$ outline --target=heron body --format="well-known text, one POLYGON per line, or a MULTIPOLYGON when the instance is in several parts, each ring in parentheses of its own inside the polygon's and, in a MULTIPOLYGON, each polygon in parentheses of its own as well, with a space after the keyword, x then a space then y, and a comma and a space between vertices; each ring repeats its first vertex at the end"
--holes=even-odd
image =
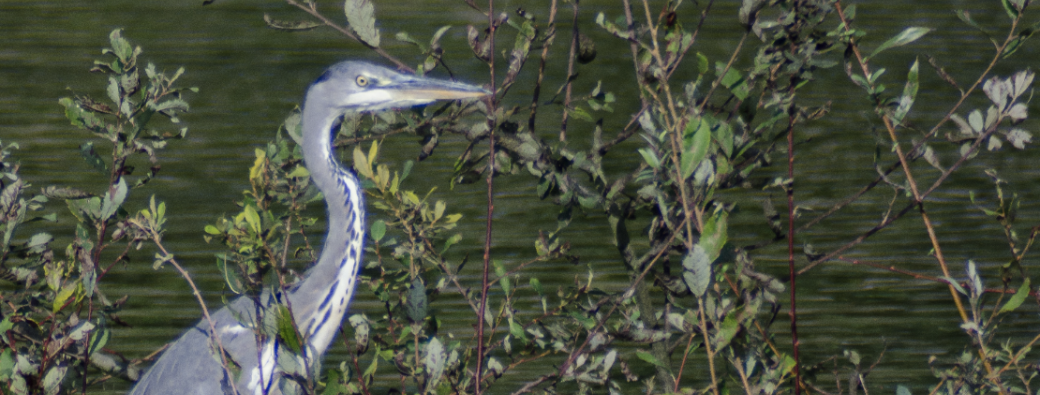
POLYGON ((211 339, 209 322, 202 320, 173 343, 134 387, 131 394, 281 394, 278 359, 287 355, 297 358, 307 368, 320 359, 336 334, 354 292, 357 274, 362 262, 365 216, 364 202, 359 181, 352 171, 342 166, 336 158, 332 140, 334 128, 345 113, 410 107, 435 101, 475 98, 487 95, 486 91, 476 86, 403 74, 364 62, 346 61, 332 66, 309 87, 304 102, 302 116, 302 153, 313 182, 323 193, 328 209, 328 232, 320 257, 299 283, 285 292, 263 293, 259 307, 250 298, 240 297, 211 316, 215 330, 239 377, 228 377, 211 339), (303 355, 292 355, 273 338, 258 347, 255 332, 257 311, 287 301, 291 307, 296 325, 305 340, 303 355))

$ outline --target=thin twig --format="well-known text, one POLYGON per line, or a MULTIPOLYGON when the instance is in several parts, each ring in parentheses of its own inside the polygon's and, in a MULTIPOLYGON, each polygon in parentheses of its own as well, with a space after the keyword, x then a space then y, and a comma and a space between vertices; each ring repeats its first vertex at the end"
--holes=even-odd
MULTIPOLYGON (((555 37, 555 20, 557 12, 557 0, 551 0, 547 32, 542 44, 542 48, 536 83, 533 88, 532 99, 528 124, 529 131, 534 134, 536 130, 536 118, 539 99, 545 73, 546 62, 549 49, 555 37)), ((566 105, 563 110, 566 111, 566 105)))
POLYGON ((308 2, 309 5, 300 4, 294 0, 286 0, 287 3, 300 9, 319 20, 326 25, 338 31, 354 41, 362 44, 371 49, 386 59, 394 63, 397 67, 410 73, 415 73, 413 69, 395 57, 391 55, 381 48, 377 47, 373 47, 358 38, 351 30, 336 23, 321 14, 316 8, 316 3, 312 2, 308 2))
MULTIPOLYGON (((634 294, 636 287, 645 277, 658 261, 663 254, 669 251, 669 247, 678 234, 673 232, 667 241, 656 246, 657 251, 655 253, 652 248, 650 252, 654 252, 653 256, 645 266, 644 270, 635 278, 631 284, 622 295, 620 299, 613 303, 610 309, 589 333, 594 333, 598 332, 621 304, 625 300, 629 298, 634 294)), ((593 336, 586 336, 585 340, 576 350, 572 352, 568 358, 557 370, 562 375, 586 346, 592 340, 593 336)), ((681 227, 685 224, 678 224, 681 227)), ((634 264, 633 267, 640 266, 634 264)))
POLYGON ((559 139, 561 142, 566 141, 566 133, 569 117, 569 109, 571 104, 573 81, 575 75, 574 69, 579 38, 578 18, 579 4, 579 0, 572 0, 572 9, 573 13, 572 20, 572 34, 568 58, 568 66, 567 79, 565 87, 565 94, 559 139))
POLYGON ((697 335, 691 331, 687 345, 684 351, 683 355, 678 372, 676 375, 674 383, 673 392, 678 393, 679 389, 680 383, 687 360, 690 353, 690 349, 693 340, 697 335))
POLYGON ((519 395, 527 393, 533 391, 534 387, 546 381, 553 379, 557 377, 555 374, 551 374, 547 375, 544 375, 533 381, 529 382, 515 392, 510 395, 519 395))
MULTIPOLYGON (((200 292, 188 273, 178 264, 176 260, 172 258, 166 261, 173 266, 182 276, 190 286, 202 310, 205 319, 209 326, 211 339, 215 344, 222 363, 222 368, 226 377, 235 377, 230 370, 226 357, 226 353, 219 336, 217 334, 214 321, 211 317, 205 302, 200 292)), ((155 244, 162 252, 164 256, 168 257, 171 255, 164 247, 158 233, 146 228, 142 227, 142 229, 147 229, 155 244)), ((235 395, 238 395, 237 387, 231 386, 235 395)))
POLYGON ((749 32, 745 32, 742 36, 726 65, 720 73, 718 78, 714 79, 707 93, 702 100, 701 104, 698 108, 698 113, 703 112, 710 98, 714 92, 721 83, 723 77, 727 74, 729 70, 735 62, 744 44, 749 36, 749 32))
MULTIPOLYGON (((881 118, 892 141, 895 152, 903 169, 907 182, 914 197, 914 203, 920 213, 933 248, 934 254, 945 277, 951 277, 933 224, 924 207, 923 196, 919 191, 908 162, 896 135, 895 126, 887 113, 882 113, 881 118)), ((962 97, 957 106, 963 102, 966 94, 978 86, 1011 40, 1021 16, 1013 19, 1008 35, 1003 45, 998 46, 995 56, 990 65, 970 89, 962 97)), ((992 382, 999 387, 1001 392, 1005 391, 999 377, 993 375, 993 369, 987 357, 988 353, 984 343, 980 343, 978 351, 984 366, 992 382)), ((963 322, 967 323, 971 322, 964 307, 960 297, 953 285, 948 285, 949 291, 963 322)), ((855 42, 850 41, 849 46, 852 50, 865 77, 870 80, 871 73, 866 61, 855 42)), ((849 31, 851 25, 846 18, 840 2, 836 2, 835 8, 844 28, 849 31)), ((950 117, 949 113, 936 127, 933 132, 950 117)))
MULTIPOLYGON (((790 116, 787 134, 788 152, 788 178, 793 183, 786 188, 788 211, 788 230, 787 241, 790 283, 790 300, 789 311, 792 346, 792 356, 794 360, 795 382, 795 395, 799 395, 801 387, 799 349, 799 341, 797 327, 796 283, 797 273, 795 261, 795 223, 796 219, 795 212, 794 189, 793 181, 795 160, 794 147, 794 128, 796 121, 796 117, 790 116)), ((790 87, 789 95, 794 96, 794 83, 790 87)))
MULTIPOLYGON (((490 256, 494 208, 493 183, 495 167, 495 136, 496 122, 495 115, 496 99, 494 94, 487 98, 488 110, 487 117, 489 146, 487 184, 487 214, 482 276, 480 308, 477 314, 477 350, 476 371, 474 375, 475 389, 474 394, 480 395, 484 352, 484 332, 485 322, 484 313, 487 309, 487 299, 489 287, 490 256)), ((494 0, 488 0, 488 41, 490 57, 488 61, 490 74, 490 91, 495 92, 496 85, 495 64, 495 33, 497 29, 494 19, 494 0)))

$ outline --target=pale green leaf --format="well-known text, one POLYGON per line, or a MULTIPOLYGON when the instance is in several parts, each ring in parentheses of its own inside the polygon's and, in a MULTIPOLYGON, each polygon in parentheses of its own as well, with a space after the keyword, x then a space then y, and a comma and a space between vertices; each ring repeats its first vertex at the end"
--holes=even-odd
POLYGON ((380 38, 379 31, 375 24, 374 6, 371 0, 345 0, 344 9, 349 24, 362 42, 367 45, 374 48, 378 48, 380 44, 380 38))
POLYGON ((881 44, 866 60, 868 60, 881 52, 890 48, 906 45, 915 41, 933 30, 929 28, 919 27, 909 27, 894 37, 881 44))

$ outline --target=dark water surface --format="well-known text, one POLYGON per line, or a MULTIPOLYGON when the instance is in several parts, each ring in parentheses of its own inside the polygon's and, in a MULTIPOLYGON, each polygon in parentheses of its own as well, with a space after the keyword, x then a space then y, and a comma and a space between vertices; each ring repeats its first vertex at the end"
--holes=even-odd
MULTIPOLYGON (((191 271, 213 308, 220 306, 223 287, 212 256, 221 248, 202 242, 202 226, 236 210, 256 148, 271 139, 285 115, 298 104, 307 85, 328 65, 347 58, 378 60, 376 56, 344 40, 329 28, 292 34, 265 28, 262 16, 304 18, 280 1, 224 0, 203 8, 199 2, 83 1, 74 0, 27 2, 0 0, 0 141, 20 143, 21 174, 36 187, 51 185, 95 186, 102 180, 85 166, 77 151, 86 133, 67 124, 57 99, 79 93, 104 97, 104 77, 86 72, 113 28, 122 27, 131 42, 144 48, 142 60, 172 71, 183 65, 187 70, 181 86, 197 86, 202 90, 187 97, 193 109, 181 118, 190 129, 187 140, 174 142, 160 155, 163 168, 158 179, 132 199, 129 209, 138 210, 152 193, 167 202, 170 218, 166 244, 191 271)), ((848 349, 858 350, 870 364, 886 348, 881 365, 867 378, 873 389, 889 390, 902 383, 923 394, 935 380, 925 364, 930 354, 952 360, 968 342, 945 286, 869 268, 831 261, 799 279, 803 364, 813 364, 848 349)), ((797 200, 809 219, 849 195, 876 176, 871 158, 876 141, 889 140, 860 90, 850 83, 839 66, 816 74, 823 81, 806 94, 810 102, 846 96, 850 100, 833 103, 831 115, 799 131, 797 200)), ((1007 246, 998 225, 971 207, 967 193, 972 190, 992 204, 993 192, 982 169, 995 166, 1023 200, 1019 218, 1023 234, 1040 220, 1035 150, 1010 151, 1007 146, 1000 156, 984 154, 929 198, 929 207, 956 277, 968 258, 981 264, 990 287, 1000 287, 995 267, 1007 261, 1007 246)), ((859 23, 872 29, 871 47, 910 24, 938 29, 912 47, 893 49, 886 59, 889 89, 899 89, 909 64, 919 55, 934 55, 963 86, 968 86, 991 56, 986 38, 957 21, 952 8, 967 8, 983 25, 1004 26, 1007 20, 998 2, 871 2, 859 3, 859 23)), ((170 268, 152 271, 147 248, 131 264, 112 271, 104 283, 109 297, 131 296, 121 317, 135 328, 115 328, 112 348, 130 357, 144 356, 198 320, 200 312, 184 280, 170 268)), ((412 65, 420 60, 392 34, 404 30, 423 41, 442 25, 455 25, 443 41, 449 63, 464 82, 483 83, 486 72, 465 47, 465 24, 483 24, 484 18, 460 2, 375 2, 385 48, 412 65)), ((539 230, 555 229, 555 206, 531 198, 535 180, 520 174, 497 182, 495 257, 507 262, 525 260, 534 253, 527 241, 539 230)), ((628 276, 619 264, 605 217, 592 214, 576 221, 564 235, 582 258, 580 267, 533 266, 527 273, 543 279, 557 277, 560 285, 592 268, 603 284, 621 289, 628 276)), ((940 275, 919 218, 907 218, 845 255, 935 276, 940 275)), ((830 250, 874 226, 884 213, 879 211, 893 196, 891 189, 878 188, 855 204, 801 236, 803 241, 830 250)), ((448 209, 466 214, 459 230, 468 237, 456 248, 460 255, 481 256, 485 187, 480 183, 455 188, 448 209)), ((612 90, 621 97, 635 98, 636 92, 624 92, 632 78, 627 46, 599 31, 591 32, 599 47, 599 58, 583 70, 588 75, 625 82, 612 90)), ((695 49, 723 62, 739 38, 734 1, 718 4, 695 49)), ((921 94, 932 98, 915 104, 915 123, 927 129, 949 109, 954 91, 935 77, 923 57, 921 94)), ((742 210, 732 218, 730 240, 743 246, 768 239, 758 202, 733 194, 742 210)), ((410 188, 423 192, 435 186, 446 192, 452 165, 463 145, 448 141, 421 169, 437 176, 412 176, 410 188)), ((1035 304, 1027 304, 1017 318, 1004 322, 1003 337, 1030 338, 1038 326, 1035 304)), ((462 303, 435 304, 446 331, 468 331, 473 318, 462 303)), ((759 269, 779 277, 787 273, 785 248, 778 244, 753 252, 759 269)), ((414 158, 418 151, 414 140, 390 139, 381 159, 389 165, 414 158)), ((1001 77, 1035 64, 1037 51, 1028 47, 993 72, 1001 77)), ((602 10, 611 18, 622 15, 618 1, 582 2, 586 21, 602 10)), ((363 290, 351 310, 378 316, 381 307, 363 290)), ((495 6, 508 12, 521 5, 536 13, 545 11, 541 2, 506 1, 495 6)), ((618 103, 619 112, 605 121, 607 131, 627 123, 626 103, 618 103)), ((590 125, 572 121, 571 137, 577 141, 588 138, 590 125)), ((774 325, 780 346, 789 344, 786 318, 774 325)), ((54 228, 67 229, 73 225, 63 208, 52 205, 62 219, 54 228)), ((921 166, 917 173, 925 186, 938 174, 921 166)), ((529 84, 518 84, 512 97, 529 98, 529 84)), ((765 179, 785 174, 782 165, 759 173, 765 179)), ((587 92, 596 82, 590 79, 578 81, 575 92, 587 92)), ((988 104, 982 94, 968 101, 967 110, 988 104)), ((327 4, 326 15, 343 19, 337 4, 327 4)), ((533 378, 519 373, 506 378, 517 385, 533 378)), ((688 26, 695 24, 693 6, 681 17, 688 26)), ((114 381, 104 386, 115 393, 127 387, 114 381)), ((707 373, 685 375, 697 386, 707 373)), ((542 131, 552 130, 552 121, 543 116, 542 131)), ((780 208, 783 195, 770 189, 776 203, 780 208)), ((339 359, 345 350, 333 349, 330 358, 339 359)), ((954 152, 957 147, 937 145, 939 151, 954 152)), ((1036 123, 1028 120, 1022 127, 1034 132, 1036 123)), ((895 207, 901 208, 907 199, 897 195, 895 207)), ((563 71, 549 75, 559 84, 563 71)), ((54 246, 59 249, 67 240, 59 238, 54 246)))

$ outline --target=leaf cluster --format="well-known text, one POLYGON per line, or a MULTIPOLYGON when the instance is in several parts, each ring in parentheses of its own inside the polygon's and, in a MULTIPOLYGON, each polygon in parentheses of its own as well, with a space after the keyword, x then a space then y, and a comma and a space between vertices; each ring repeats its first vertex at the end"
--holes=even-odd
MULTIPOLYGON (((152 197, 148 206, 135 214, 130 211, 135 203, 131 192, 147 184, 160 171, 157 152, 165 148, 169 140, 183 138, 187 129, 179 126, 178 115, 190 109, 176 83, 184 69, 168 76, 149 63, 141 74, 138 64, 142 49, 132 46, 117 28, 109 36, 110 47, 103 50, 104 59, 96 61, 92 71, 108 76, 104 100, 82 95, 58 100, 73 127, 91 132, 80 149, 85 167, 94 169, 102 175, 94 191, 64 186, 47 186, 36 190, 18 174, 19 165, 9 157, 18 144, 0 145, 0 178, 3 245, 0 257, 0 277, 16 286, 4 288, 0 310, 0 377, 11 393, 54 394, 81 391, 113 377, 136 379, 141 372, 134 362, 102 350, 111 339, 110 325, 126 325, 118 316, 127 297, 113 299, 106 294, 102 281, 106 274, 120 263, 130 262, 133 252, 151 243, 162 249, 161 241, 166 219, 165 204, 152 197), (64 234, 38 231, 37 221, 56 222, 63 210, 73 224, 64 234), (134 177, 134 158, 145 157, 150 167, 145 175, 134 177), (155 115, 162 115, 179 129, 165 132, 155 115), (62 209, 54 206, 53 201, 63 202, 62 209), (108 158, 97 151, 102 146, 108 158), (64 242, 64 252, 56 245, 64 242)), ((163 251, 156 254, 156 265, 173 260, 173 256, 163 251)))

